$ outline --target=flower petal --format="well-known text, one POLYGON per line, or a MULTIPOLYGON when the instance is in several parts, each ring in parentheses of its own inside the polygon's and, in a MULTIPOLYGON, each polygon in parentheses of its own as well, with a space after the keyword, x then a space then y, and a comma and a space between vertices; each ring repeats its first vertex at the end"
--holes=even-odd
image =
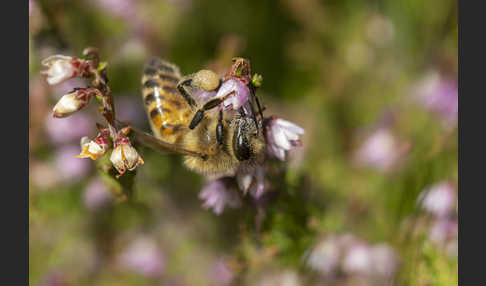
POLYGON ((304 134, 305 132, 305 130, 299 126, 289 121, 279 118, 277 119, 276 120, 276 124, 280 125, 281 127, 286 129, 294 133, 299 134, 304 134))

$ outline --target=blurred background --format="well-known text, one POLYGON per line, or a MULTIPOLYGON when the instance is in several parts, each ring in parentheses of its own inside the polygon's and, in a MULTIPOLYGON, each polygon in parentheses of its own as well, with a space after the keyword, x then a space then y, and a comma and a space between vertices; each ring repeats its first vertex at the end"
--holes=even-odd
POLYGON ((30 285, 403 285, 457 285, 457 168, 458 58, 457 1, 421 0, 376 1, 330 0, 226 1, 171 0, 163 1, 107 0, 66 1, 53 0, 29 0, 29 171, 30 285), (50 87, 39 73, 41 60, 53 54, 79 56, 86 46, 99 47, 101 58, 109 63, 108 74, 118 116, 145 130, 149 130, 140 94, 140 80, 144 62, 151 56, 160 56, 178 64, 185 75, 205 67, 220 70, 230 67, 234 55, 250 59, 253 72, 263 75, 263 84, 257 93, 267 108, 266 115, 274 114, 304 127, 303 146, 290 153, 280 196, 266 203, 260 231, 255 231, 255 208, 246 202, 239 208, 229 208, 219 215, 203 208, 198 195, 204 180, 183 167, 179 156, 163 156, 148 149, 140 149, 146 164, 137 169, 130 198, 100 177, 95 161, 73 158, 80 152, 79 141, 82 136, 95 137, 95 122, 104 122, 93 105, 65 119, 52 118, 51 109, 60 97, 74 88, 88 85, 83 80, 75 79, 50 87))

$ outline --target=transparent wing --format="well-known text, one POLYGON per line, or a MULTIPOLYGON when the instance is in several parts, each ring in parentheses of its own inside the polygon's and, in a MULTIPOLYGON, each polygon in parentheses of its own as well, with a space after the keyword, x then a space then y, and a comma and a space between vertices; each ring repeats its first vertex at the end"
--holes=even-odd
POLYGON ((132 127, 130 127, 131 132, 135 135, 134 137, 137 142, 158 152, 165 154, 170 153, 174 153, 200 157, 204 159, 209 155, 203 153, 192 150, 188 150, 182 146, 164 141, 150 134, 132 127))

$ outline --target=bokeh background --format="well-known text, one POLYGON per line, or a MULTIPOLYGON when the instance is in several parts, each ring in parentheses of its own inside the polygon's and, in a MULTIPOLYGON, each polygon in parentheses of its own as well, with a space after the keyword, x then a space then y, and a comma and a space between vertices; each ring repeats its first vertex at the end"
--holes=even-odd
POLYGON ((214 1, 180 0, 154 1, 110 0, 62 1, 56 0, 29 0, 29 152, 29 207, 30 285, 453 285, 457 284, 457 167, 458 57, 457 2, 449 0, 386 0, 367 1, 345 0, 214 1), (217 69, 228 68, 234 55, 251 59, 252 71, 263 75, 263 84, 258 93, 267 108, 266 115, 273 114, 296 123, 305 129, 302 146, 290 154, 280 195, 264 204, 261 230, 255 231, 255 217, 262 215, 248 202, 238 209, 228 208, 220 216, 201 207, 202 201, 197 197, 204 180, 183 167, 179 156, 164 156, 147 149, 140 150, 145 162, 134 178, 133 191, 128 197, 104 181, 92 160, 73 158, 80 150, 79 141, 82 136, 96 136, 95 122, 103 122, 94 105, 65 119, 52 118, 51 110, 57 100, 72 88, 87 85, 83 80, 73 79, 56 86, 49 86, 39 73, 42 59, 53 54, 79 56, 86 46, 98 46, 102 59, 109 63, 108 74, 118 116, 145 130, 148 126, 140 95, 140 79, 144 62, 152 55, 163 57, 178 64, 185 75, 206 67, 217 69))

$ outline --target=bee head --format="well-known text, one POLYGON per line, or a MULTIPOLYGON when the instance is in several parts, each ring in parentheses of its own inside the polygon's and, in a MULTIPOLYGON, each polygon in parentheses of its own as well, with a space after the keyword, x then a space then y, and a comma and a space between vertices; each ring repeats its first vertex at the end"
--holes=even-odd
POLYGON ((252 119, 247 117, 243 117, 238 119, 234 130, 233 137, 233 151, 236 158, 240 161, 245 161, 250 159, 263 150, 264 144, 264 140, 262 136, 262 132, 258 132, 258 127, 252 119))

